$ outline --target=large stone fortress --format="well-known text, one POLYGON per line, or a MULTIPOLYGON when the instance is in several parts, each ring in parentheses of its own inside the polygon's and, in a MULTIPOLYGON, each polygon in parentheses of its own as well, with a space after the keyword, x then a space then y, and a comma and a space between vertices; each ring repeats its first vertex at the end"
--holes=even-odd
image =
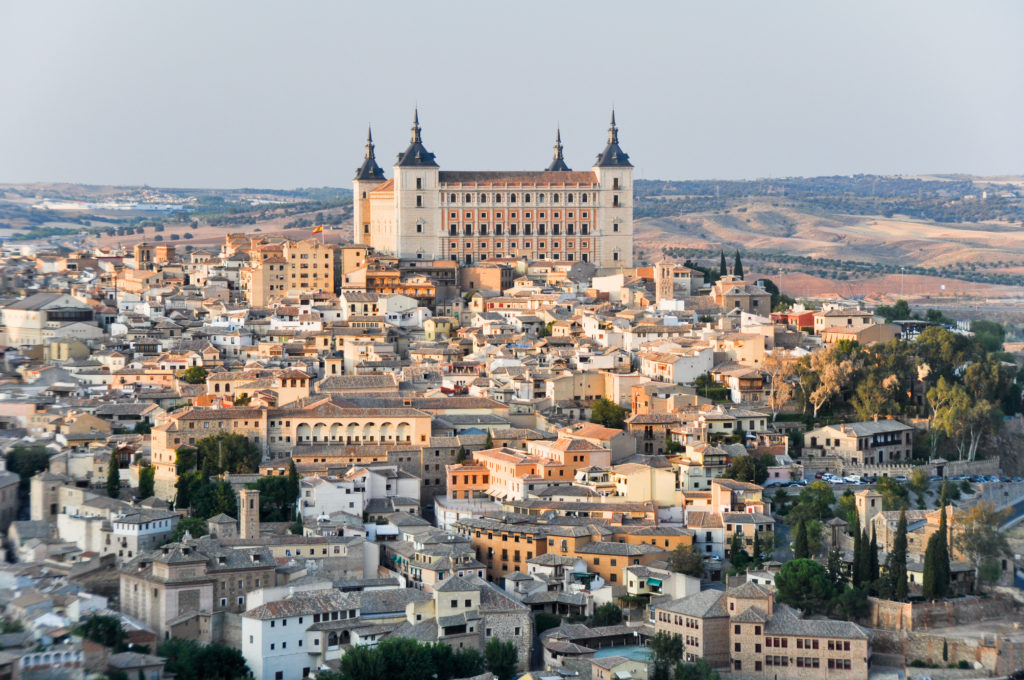
POLYGON ((364 160, 354 179, 354 241, 382 252, 412 259, 448 259, 467 264, 498 258, 513 257, 564 262, 590 262, 600 268, 632 267, 633 213, 633 168, 618 142, 618 133, 613 112, 606 145, 589 171, 572 171, 564 162, 560 134, 556 138, 554 159, 544 171, 443 171, 423 144, 417 111, 408 148, 399 155, 389 180, 376 161, 372 136, 368 136, 364 160))

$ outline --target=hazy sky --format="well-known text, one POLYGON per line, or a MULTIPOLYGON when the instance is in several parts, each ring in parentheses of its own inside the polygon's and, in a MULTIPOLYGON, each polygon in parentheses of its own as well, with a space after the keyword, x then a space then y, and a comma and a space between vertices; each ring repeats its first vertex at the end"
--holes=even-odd
POLYGON ((1024 2, 865 1, 546 2, 186 2, 0 0, 0 182, 61 181, 207 187, 348 186, 361 157, 367 122, 372 122, 380 164, 387 170, 408 141, 413 106, 419 105, 425 145, 446 169, 534 169, 548 164, 556 125, 560 123, 569 165, 587 169, 604 144, 610 107, 616 106, 622 144, 643 178, 686 179, 865 173, 967 172, 981 174, 1024 173, 1024 2))

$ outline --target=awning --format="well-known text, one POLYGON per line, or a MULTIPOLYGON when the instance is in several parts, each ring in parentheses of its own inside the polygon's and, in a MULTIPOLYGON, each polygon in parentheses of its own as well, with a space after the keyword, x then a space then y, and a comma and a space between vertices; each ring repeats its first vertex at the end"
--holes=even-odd
POLYGON ((648 578, 647 581, 649 585, 654 586, 660 586, 662 585, 662 581, 661 579, 653 578, 648 578))

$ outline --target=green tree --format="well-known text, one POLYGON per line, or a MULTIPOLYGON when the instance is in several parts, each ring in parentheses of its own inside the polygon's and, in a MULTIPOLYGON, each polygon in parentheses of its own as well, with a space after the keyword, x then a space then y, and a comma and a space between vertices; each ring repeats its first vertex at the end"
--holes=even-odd
POLYGON ((840 591, 846 587, 847 578, 841 553, 837 546, 829 551, 826 569, 828 576, 836 591, 840 591))
POLYGON ((876 490, 882 497, 882 509, 885 511, 894 511, 908 508, 908 493, 907 488, 891 477, 883 476, 878 479, 876 485, 876 490))
POLYGON ((50 457, 53 452, 43 445, 33 445, 29 446, 15 445, 7 452, 7 469, 18 474, 20 478, 20 489, 25 493, 29 492, 31 478, 39 472, 47 469, 50 457))
POLYGON ((116 452, 112 452, 108 466, 106 485, 106 491, 109 497, 114 498, 118 498, 120 494, 120 476, 118 462, 118 457, 116 452))
POLYGON ((678 635, 670 634, 664 631, 658 631, 650 640, 651 659, 649 680, 672 680, 672 671, 681 659, 683 651, 683 639, 678 635))
POLYGON ((865 576, 864 570, 866 546, 863 537, 864 535, 860 527, 859 521, 856 521, 852 527, 854 541, 853 558, 851 565, 851 582, 853 587, 859 587, 863 584, 865 576))
POLYGON ((835 502, 835 494, 831 487, 825 482, 815 481, 802 489, 797 497, 797 501, 787 515, 786 520, 789 525, 795 527, 797 522, 801 519, 810 520, 826 520, 832 517, 832 506, 835 502))
POLYGON ((867 591, 863 588, 847 588, 834 599, 832 608, 834 613, 848 620, 858 619, 864 617, 867 613, 869 605, 867 598, 867 591))
POLYGON ((536 635, 540 635, 547 630, 558 627, 562 620, 560 616, 541 611, 537 611, 534 616, 534 631, 536 635))
POLYGON ((249 676, 250 671, 240 651, 217 644, 203 645, 196 641, 179 638, 171 638, 160 645, 156 653, 166 659, 165 671, 173 674, 179 680, 235 680, 249 676))
POLYGON ((973 320, 970 325, 971 332, 974 333, 975 340, 980 344, 983 349, 989 352, 998 352, 1002 351, 1006 333, 1005 328, 1000 324, 996 322, 984 320, 973 320))
POLYGON ((719 276, 724 277, 728 275, 728 269, 725 256, 724 251, 720 251, 720 255, 719 276))
MULTIPOLYGON (((954 544, 968 559, 975 568, 976 583, 980 585, 989 580, 991 575, 982 568, 985 563, 1011 554, 1006 534, 1000 529, 1013 512, 1009 510, 997 510, 994 505, 986 501, 982 501, 955 515, 954 544)), ((994 571, 997 579, 1002 567, 994 571)))
MULTIPOLYGON (((212 481, 207 479, 195 481, 191 491, 191 506, 193 516, 203 519, 207 519, 218 514, 225 514, 234 517, 238 517, 237 498, 230 484, 223 480, 212 481)), ((275 479, 285 480, 279 477, 275 479)))
POLYGON ((464 446, 460 446, 456 455, 456 459, 455 460, 456 464, 464 464, 468 460, 469 456, 467 451, 464 446))
POLYGON ((492 435, 490 431, 488 431, 486 437, 484 445, 484 450, 489 450, 494 448, 494 441, 492 435))
POLYGON ((740 279, 744 279, 744 273, 739 251, 737 249, 735 253, 733 271, 733 275, 740 279))
POLYGON ((797 525, 793 541, 793 546, 792 550, 794 559, 806 559, 810 557, 807 538, 807 531, 806 520, 801 517, 797 525))
POLYGON ((886 573, 888 596, 896 601, 905 601, 908 593, 907 572, 907 524, 906 513, 905 509, 900 511, 899 521, 893 543, 893 548, 887 558, 886 573))
POLYGON ((187 531, 193 539, 209 534, 206 520, 198 517, 182 517, 179 521, 171 535, 170 542, 180 542, 187 531))
POLYGON ((141 435, 146 435, 151 434, 152 428, 151 424, 147 421, 141 420, 135 423, 133 429, 133 433, 141 435))
POLYGON ((869 584, 870 582, 873 588, 876 581, 879 579, 880 573, 878 554, 878 544, 874 525, 872 525, 871 536, 868 548, 868 564, 867 571, 869 584))
POLYGON ((606 427, 620 429, 624 426, 625 422, 626 414, 624 409, 616 403, 602 397, 593 402, 590 421, 606 427))
POLYGON ((219 475, 225 472, 250 474, 258 472, 262 455, 258 447, 244 435, 226 431, 222 431, 202 438, 195 443, 196 467, 207 477, 219 475))
POLYGON ((761 566, 763 562, 763 550, 761 538, 761 532, 755 530, 752 549, 752 559, 756 564, 757 566, 761 566))
POLYGON ((809 614, 821 614, 827 611, 836 591, 824 567, 812 559, 795 559, 786 562, 775 576, 777 599, 781 602, 800 609, 809 614))
POLYGON ((254 483, 247 484, 248 488, 258 489, 260 493, 259 501, 261 521, 270 522, 282 522, 291 521, 296 510, 296 502, 298 495, 294 490, 287 477, 274 476, 272 477, 262 477, 254 483))
POLYGON ((929 539, 926 546, 923 569, 922 588, 922 595, 927 599, 937 599, 945 597, 949 594, 950 586, 950 573, 948 543, 948 532, 946 516, 946 499, 944 493, 941 499, 940 522, 938 529, 929 539))
POLYGON ((733 573, 742 573, 749 564, 751 560, 749 555, 743 546, 743 537, 738 531, 732 534, 730 542, 729 554, 728 558, 733 568, 733 573))
POLYGON ((513 641, 506 641, 495 636, 488 641, 484 650, 484 660, 486 669, 496 676, 497 680, 511 680, 515 676, 518 665, 518 649, 513 641))
POLYGON ((109 648, 115 652, 121 652, 126 650, 126 634, 122 626, 120 618, 110 615, 91 614, 75 628, 75 633, 86 639, 109 648))
POLYGON ((185 369, 182 375, 182 380, 190 384, 200 384, 205 383, 208 375, 207 370, 201 366, 195 366, 185 369))
POLYGON ((856 505, 856 499, 852 490, 847 488, 838 500, 835 512, 836 517, 845 520, 847 523, 852 525, 854 516, 857 514, 856 505))
POLYGON ((875 314, 883 317, 887 324, 895 320, 908 320, 914 318, 909 305, 907 301, 901 299, 891 306, 879 306, 874 311, 875 314))
POLYGON ((925 468, 920 466, 913 469, 909 476, 909 487, 918 494, 922 495, 927 492, 930 485, 930 479, 928 473, 925 468))
POLYGON ((139 485, 138 489, 139 497, 143 499, 149 498, 154 495, 155 481, 155 469, 151 466, 146 466, 140 470, 139 477, 139 485))
POLYGON ((719 674, 702 658, 698 658, 695 662, 689 663, 677 662, 674 673, 673 680, 720 680, 719 674))
POLYGON ((606 603, 597 607, 594 611, 592 619, 592 627, 616 625, 622 622, 623 616, 621 608, 613 603, 606 603))
POLYGON ((726 478, 758 484, 762 484, 767 480, 769 467, 776 464, 775 457, 770 454, 760 454, 756 455, 741 455, 733 458, 723 475, 726 478))
POLYGON ((705 562, 707 558, 706 554, 700 551, 697 546, 693 545, 685 546, 680 544, 670 553, 668 562, 670 568, 673 572, 685 574, 699 578, 702 578, 704 574, 705 562))
POLYGON ((301 492, 301 482, 295 465, 294 460, 289 461, 288 480, 287 490, 293 504, 298 500, 301 492))

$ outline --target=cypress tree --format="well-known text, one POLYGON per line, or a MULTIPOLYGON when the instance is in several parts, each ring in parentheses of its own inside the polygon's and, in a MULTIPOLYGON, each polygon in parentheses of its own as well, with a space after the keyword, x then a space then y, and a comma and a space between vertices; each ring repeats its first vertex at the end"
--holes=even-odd
POLYGON ((860 573, 859 586, 865 588, 869 585, 871 580, 870 573, 870 542, 866 526, 862 531, 861 545, 862 547, 858 569, 860 573))
POLYGON ((862 540, 862 533, 859 526, 859 519, 855 519, 853 528, 854 540, 854 545, 853 558, 851 566, 851 582, 854 588, 861 585, 863 574, 861 570, 865 549, 862 540))
POLYGON ((111 454, 106 483, 106 489, 109 497, 114 498, 118 498, 120 493, 120 481, 118 461, 116 452, 112 452, 111 454))
POLYGON ((752 558, 759 566, 762 562, 762 557, 761 555, 762 549, 760 541, 760 533, 755 530, 753 542, 752 553, 753 553, 752 558))
POLYGON ((735 253, 734 265, 733 270, 733 275, 738 278, 743 279, 744 275, 743 271, 743 267, 741 261, 738 249, 735 253))
POLYGON ((725 256, 724 251, 720 251, 720 269, 719 273, 722 278, 728 274, 728 270, 725 256))
POLYGON ((950 575, 946 513, 945 508, 946 504, 945 487, 941 498, 940 521, 938 530, 929 538, 925 552, 922 591, 923 596, 928 599, 945 597, 949 594, 950 575))
POLYGON ((809 558, 809 549, 806 525, 805 519, 801 518, 796 526, 793 544, 793 553, 794 559, 804 559, 809 558))
POLYGON ((941 501, 940 520, 939 527, 937 532, 940 536, 936 560, 936 573, 939 578, 939 582, 941 585, 940 596, 946 596, 950 594, 951 573, 948 540, 948 531, 946 509, 946 488, 944 484, 942 488, 941 501))
POLYGON ((878 546, 874 525, 872 526, 871 536, 868 553, 868 577, 872 585, 879 577, 878 546))
POLYGON ((905 509, 901 509, 900 516, 892 551, 889 558, 888 575, 893 599, 900 601, 906 600, 908 591, 907 576, 907 523, 905 509))

